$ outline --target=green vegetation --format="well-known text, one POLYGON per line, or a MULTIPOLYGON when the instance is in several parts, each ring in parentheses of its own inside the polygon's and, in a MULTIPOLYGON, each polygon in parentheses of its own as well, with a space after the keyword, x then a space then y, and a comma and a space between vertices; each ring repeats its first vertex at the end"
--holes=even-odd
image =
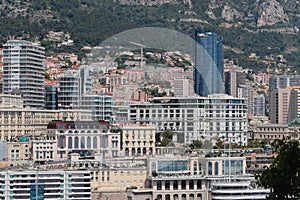
MULTIPOLYGON (((193 7, 192 11, 187 4, 181 4, 173 5, 167 4, 160 6, 147 7, 141 6, 124 6, 113 0, 73 0, 67 1, 55 0, 9 1, 7 0, 2 6, 0 17, 0 45, 4 43, 8 38, 20 38, 28 40, 43 40, 42 43, 46 48, 47 54, 53 54, 59 51, 72 52, 80 54, 80 58, 84 57, 84 52, 80 49, 86 45, 94 46, 100 44, 103 40, 123 31, 140 27, 161 27, 173 29, 193 37, 195 28, 205 31, 213 31, 220 35, 224 36, 224 44, 231 49, 225 49, 225 56, 228 58, 244 58, 253 52, 262 57, 272 54, 282 54, 287 57, 288 63, 294 65, 296 72, 300 67, 299 61, 300 57, 299 49, 300 43, 300 34, 283 34, 274 32, 262 31, 255 26, 255 20, 250 20, 244 19, 239 26, 232 26, 228 28, 219 25, 225 21, 221 18, 213 19, 208 17, 207 12, 208 6, 211 1, 207 0, 192 0, 193 7), (55 43, 44 40, 49 31, 62 31, 70 34, 75 46, 59 47, 55 43), (179 20, 184 18, 191 18, 200 19, 208 23, 188 22, 179 20), (236 53, 232 49, 237 49, 242 53, 236 53)), ((271 27, 261 27, 265 29, 285 27, 300 27, 299 12, 294 1, 284 2, 281 0, 290 18, 290 23, 286 24, 276 24, 271 27)), ((245 15, 255 8, 254 0, 239 1, 235 0, 231 0, 226 3, 245 15)), ((240 64, 246 67, 256 67, 260 70, 262 66, 266 69, 264 65, 253 62, 245 61, 241 61, 240 64)), ((217 18, 221 14, 221 5, 213 11, 217 18)), ((234 23, 239 23, 238 19, 234 19, 234 23)))
POLYGON ((169 145, 172 141, 173 137, 173 132, 169 129, 164 130, 163 132, 156 134, 156 138, 157 146, 165 146, 169 145))
POLYGON ((300 152, 299 141, 293 140, 286 141, 282 140, 277 140, 274 144, 275 148, 278 153, 278 155, 274 160, 270 167, 265 169, 265 170, 256 174, 256 179, 258 180, 258 184, 263 187, 271 189, 271 193, 267 199, 273 200, 278 199, 284 200, 283 199, 300 199, 300 176, 299 178, 300 170, 300 152))
POLYGON ((199 140, 193 140, 191 145, 190 146, 191 149, 200 149, 202 146, 202 142, 199 140))

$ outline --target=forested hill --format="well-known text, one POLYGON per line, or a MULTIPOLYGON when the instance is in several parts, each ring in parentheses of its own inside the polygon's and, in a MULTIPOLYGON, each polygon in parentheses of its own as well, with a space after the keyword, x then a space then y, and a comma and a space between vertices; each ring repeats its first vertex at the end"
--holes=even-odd
POLYGON ((300 55, 300 6, 297 0, 229 0, 225 1, 221 0, 70 0, 66 1, 58 0, 2 0, 0 7, 0 37, 2 43, 9 38, 19 38, 31 40, 44 40, 49 31, 61 31, 69 33, 77 49, 87 45, 95 46, 105 39, 120 32, 133 28, 151 26, 170 28, 192 36, 194 29, 200 29, 206 31, 213 31, 220 35, 224 36, 226 48, 226 57, 237 57, 255 52, 259 55, 284 54, 290 63, 295 65, 300 55))

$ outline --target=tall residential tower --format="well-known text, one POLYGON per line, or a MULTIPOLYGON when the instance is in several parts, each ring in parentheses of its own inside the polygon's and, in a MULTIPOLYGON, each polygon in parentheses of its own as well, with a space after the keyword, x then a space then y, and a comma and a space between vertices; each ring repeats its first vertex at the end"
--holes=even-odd
POLYGON ((44 84, 44 73, 45 69, 44 64, 44 54, 45 56, 44 48, 37 44, 26 41, 20 40, 9 40, 3 47, 3 94, 10 94, 16 90, 20 91, 24 102, 24 107, 43 108, 44 106, 45 93, 44 84))
POLYGON ((201 96, 207 96, 213 94, 224 93, 224 86, 223 81, 224 77, 223 72, 224 74, 223 53, 223 37, 218 42, 216 33, 210 32, 201 32, 197 29, 195 32, 195 56, 194 79, 194 89, 195 93, 201 96))

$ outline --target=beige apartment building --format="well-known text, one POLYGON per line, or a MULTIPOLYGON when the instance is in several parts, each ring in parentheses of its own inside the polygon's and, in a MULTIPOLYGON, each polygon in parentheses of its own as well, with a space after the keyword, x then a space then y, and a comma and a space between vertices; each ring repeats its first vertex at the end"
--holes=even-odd
POLYGON ((105 165, 110 167, 99 169, 95 169, 91 172, 92 176, 92 190, 103 192, 107 192, 126 191, 127 188, 144 189, 146 188, 147 170, 147 163, 145 159, 125 158, 116 158, 107 160, 105 165))
POLYGON ((268 141, 269 142, 274 141, 272 140, 279 139, 290 138, 295 137, 295 134, 298 135, 299 130, 294 128, 296 127, 290 127, 286 124, 258 124, 254 126, 248 131, 248 140, 268 141))
POLYGON ((31 151, 30 153, 31 144, 29 138, 28 138, 24 136, 18 140, 12 141, 7 142, 7 155, 10 167, 11 166, 12 166, 28 164, 31 158, 31 151))
POLYGON ((155 125, 143 124, 126 124, 121 127, 122 132, 122 136, 121 149, 123 152, 125 156, 136 156, 153 155, 155 152, 155 139, 156 127, 155 125))

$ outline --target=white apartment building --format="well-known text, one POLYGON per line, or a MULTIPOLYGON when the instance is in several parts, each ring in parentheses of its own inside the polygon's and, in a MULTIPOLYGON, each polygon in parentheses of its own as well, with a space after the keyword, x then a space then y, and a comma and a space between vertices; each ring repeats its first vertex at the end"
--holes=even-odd
POLYGON ((113 119, 113 112, 112 108, 113 104, 113 99, 111 95, 106 94, 102 91, 99 92, 94 94, 86 94, 82 95, 81 100, 81 109, 88 110, 92 110, 93 120, 103 120, 107 122, 111 122, 113 119))
POLYGON ((44 64, 45 50, 44 48, 37 44, 22 40, 9 40, 3 47, 3 90, 4 94, 11 94, 15 89, 20 90, 24 102, 24 106, 39 108, 43 108, 44 106, 45 91, 44 86, 44 72, 45 68, 44 64))
POLYGON ((183 143, 192 143, 193 140, 198 140, 209 139, 214 142, 217 138, 222 138, 238 144, 245 145, 247 144, 247 105, 244 98, 238 98, 222 94, 219 94, 206 97, 200 97, 196 96, 192 97, 168 97, 154 98, 151 103, 138 103, 129 105, 128 116, 129 121, 134 122, 154 124, 157 128, 157 132, 161 132, 166 129, 170 129, 174 133, 173 137, 173 141, 183 143))
POLYGON ((66 199, 91 200, 91 176, 89 171, 71 171, 59 170, 47 171, 31 170, 9 170, 0 172, 0 199, 8 199, 48 199, 66 199))

